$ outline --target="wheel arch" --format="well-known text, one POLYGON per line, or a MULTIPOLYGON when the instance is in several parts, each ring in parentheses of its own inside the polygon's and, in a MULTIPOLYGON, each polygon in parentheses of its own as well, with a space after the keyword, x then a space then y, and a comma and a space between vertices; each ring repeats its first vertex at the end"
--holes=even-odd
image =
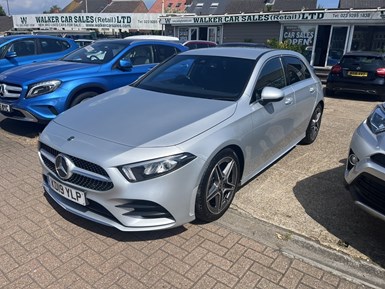
POLYGON ((66 103, 66 107, 67 109, 71 107, 70 106, 73 100, 79 95, 83 93, 90 92, 95 92, 98 94, 104 93, 108 90, 102 86, 96 84, 92 84, 90 85, 77 87, 76 90, 72 91, 67 99, 66 103))

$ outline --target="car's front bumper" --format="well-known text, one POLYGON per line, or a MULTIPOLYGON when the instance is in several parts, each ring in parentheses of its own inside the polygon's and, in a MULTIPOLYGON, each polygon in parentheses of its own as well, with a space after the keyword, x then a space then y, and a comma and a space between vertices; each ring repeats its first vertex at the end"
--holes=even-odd
POLYGON ((385 221, 385 152, 379 145, 379 138, 384 137, 382 136, 374 135, 365 123, 362 123, 357 129, 353 135, 345 171, 345 178, 355 203, 361 208, 373 215, 385 221), (358 162, 354 165, 350 164, 349 159, 353 153, 358 158, 358 162))
POLYGON ((67 100, 69 92, 66 89, 59 88, 53 92, 32 98, 25 98, 22 96, 16 99, 0 99, 0 102, 8 105, 12 108, 10 112, 1 112, 5 117, 18 120, 30 122, 40 122, 45 123, 53 119, 60 113, 64 111, 67 106, 67 100))
MULTIPOLYGON (((38 151, 43 168, 43 186, 46 193, 58 204, 66 210, 77 215, 95 222, 114 227, 122 231, 141 231, 165 229, 182 225, 195 219, 195 199, 203 163, 201 159, 197 158, 179 169, 170 173, 154 179, 134 183, 128 182, 117 167, 103 167, 107 176, 106 182, 111 182, 111 186, 100 185, 106 189, 94 189, 92 172, 89 179, 85 178, 79 182, 71 182, 60 179, 55 171, 55 154, 59 153, 46 147, 38 151), (86 206, 81 205, 64 197, 51 188, 48 177, 52 178, 68 187, 84 192, 86 196, 86 206), (47 150, 49 153, 47 159, 47 150)), ((94 165, 87 161, 86 168, 94 165)))

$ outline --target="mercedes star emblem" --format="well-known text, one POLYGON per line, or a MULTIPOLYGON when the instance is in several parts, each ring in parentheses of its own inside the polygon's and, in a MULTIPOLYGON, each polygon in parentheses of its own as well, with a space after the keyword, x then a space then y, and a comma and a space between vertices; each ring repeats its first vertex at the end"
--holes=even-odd
POLYGON ((75 166, 74 164, 66 155, 62 154, 58 154, 56 157, 55 162, 55 169, 58 175, 61 179, 66 180, 70 178, 73 174, 73 170, 75 166))

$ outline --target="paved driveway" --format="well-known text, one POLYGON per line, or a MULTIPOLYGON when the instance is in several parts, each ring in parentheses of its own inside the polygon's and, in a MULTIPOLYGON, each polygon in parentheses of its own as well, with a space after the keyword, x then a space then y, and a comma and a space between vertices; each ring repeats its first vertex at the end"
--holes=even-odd
MULTIPOLYGON (((234 200, 232 210, 247 217, 249 222, 260 220, 287 229, 289 233, 279 234, 277 228, 264 234, 273 236, 275 245, 269 246, 238 233, 230 212, 218 223, 206 224, 190 224, 170 231, 133 234, 125 234, 78 218, 63 211, 42 194, 41 171, 36 152, 37 137, 42 128, 38 125, 0 119, 0 241, 0 287, 19 288, 26 286, 34 288, 79 288, 96 287, 125 288, 125 284, 133 284, 130 288, 228 288, 246 288, 244 284, 252 284, 259 288, 358 288, 340 276, 282 253, 285 240, 289 239, 292 232, 361 259, 370 260, 376 265, 384 266, 385 223, 371 217, 354 206, 343 182, 343 169, 350 137, 354 129, 371 111, 376 102, 350 99, 326 98, 326 107, 320 135, 313 145, 296 147, 279 161, 241 189, 234 200)), ((380 272, 379 284, 384 284, 384 273, 380 272)), ((261 229, 246 234, 262 235, 261 229)))
POLYGON ((345 161, 347 156, 350 139, 354 130, 361 121, 365 119, 378 102, 372 99, 368 101, 362 101, 360 97, 348 99, 343 97, 337 98, 326 97, 325 102, 325 109, 319 137, 314 144, 306 146, 298 146, 267 170, 241 189, 237 195, 233 204, 236 209, 254 217, 288 229, 299 234, 318 241, 322 244, 347 253, 353 256, 373 261, 385 267, 385 223, 374 218, 355 207, 343 179, 345 161))

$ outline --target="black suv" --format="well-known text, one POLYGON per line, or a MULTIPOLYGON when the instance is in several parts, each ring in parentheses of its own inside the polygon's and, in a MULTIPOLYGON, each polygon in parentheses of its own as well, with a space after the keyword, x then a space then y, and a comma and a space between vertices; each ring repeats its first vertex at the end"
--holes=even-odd
POLYGON ((336 92, 357 93, 375 95, 379 96, 381 100, 385 100, 385 64, 384 53, 372 52, 349 52, 342 56, 341 60, 332 67, 327 79, 326 88, 326 94, 331 96, 336 92))

